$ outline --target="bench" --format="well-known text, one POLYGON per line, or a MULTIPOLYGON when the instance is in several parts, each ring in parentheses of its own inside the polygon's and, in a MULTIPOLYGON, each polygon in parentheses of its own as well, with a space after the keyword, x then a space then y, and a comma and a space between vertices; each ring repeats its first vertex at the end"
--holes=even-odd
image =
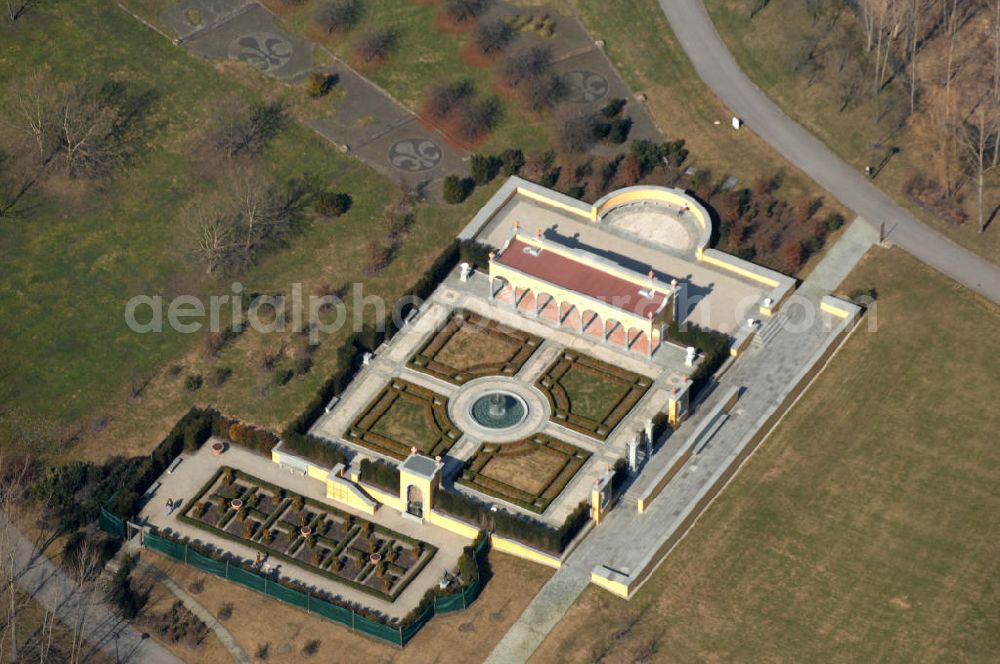
POLYGON ((169 474, 172 474, 180 464, 182 460, 182 457, 177 457, 168 468, 166 472, 169 474))

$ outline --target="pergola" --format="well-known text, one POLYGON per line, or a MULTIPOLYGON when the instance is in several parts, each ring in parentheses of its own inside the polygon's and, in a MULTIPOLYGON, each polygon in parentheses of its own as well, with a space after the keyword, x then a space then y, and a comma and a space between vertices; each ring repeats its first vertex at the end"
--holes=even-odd
POLYGON ((598 337, 607 343, 652 356, 664 337, 666 327, 674 315, 674 296, 678 288, 676 280, 668 284, 657 279, 652 271, 645 275, 622 267, 589 252, 569 248, 543 238, 539 230, 534 237, 522 234, 516 222, 513 235, 500 251, 491 256, 489 270, 491 299, 507 303, 523 315, 551 321, 580 333, 598 337))

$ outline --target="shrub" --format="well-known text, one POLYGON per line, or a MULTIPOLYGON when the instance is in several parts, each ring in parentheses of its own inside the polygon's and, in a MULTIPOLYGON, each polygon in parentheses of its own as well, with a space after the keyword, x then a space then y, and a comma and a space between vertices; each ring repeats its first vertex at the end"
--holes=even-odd
POLYGON ((607 135, 607 140, 613 144, 621 144, 626 141, 630 132, 633 121, 628 117, 615 119, 610 125, 610 129, 607 135))
POLYGON ((394 465, 381 460, 373 462, 367 459, 363 459, 360 464, 360 475, 361 479, 374 485, 394 491, 398 491, 400 484, 400 476, 398 468, 394 465))
POLYGON ((286 386, 292 379, 296 373, 291 369, 285 369, 275 374, 275 384, 281 387, 286 386))
POLYGON ((393 28, 373 28, 365 33, 359 41, 356 48, 357 55, 366 63, 376 63, 384 60, 394 51, 398 44, 400 34, 393 28))
POLYGON ((232 373, 232 369, 229 367, 216 367, 212 374, 212 382, 215 387, 221 387, 230 377, 232 373))
POLYGON ((129 620, 135 619, 145 602, 145 598, 138 594, 132 584, 130 576, 134 566, 134 559, 130 556, 124 556, 117 571, 109 582, 106 595, 109 602, 118 609, 124 619, 129 620))
POLYGON ((832 232, 837 230, 843 226, 845 220, 842 214, 838 213, 832 213, 827 216, 824 222, 825 227, 828 232, 832 232))
POLYGON ((203 377, 199 374, 191 374, 186 377, 185 382, 185 388, 190 391, 194 392, 201 388, 203 384, 203 377))
POLYGON ((499 171, 502 164, 500 158, 492 155, 472 154, 470 162, 471 176, 476 185, 485 185, 495 178, 499 171))
POLYGON ((476 28, 473 35, 473 43, 482 55, 492 57, 501 54, 513 42, 517 35, 513 27, 500 18, 496 20, 479 24, 476 28))
POLYGON ((626 104, 626 99, 616 98, 609 101, 601 110, 601 115, 608 119, 611 119, 615 117, 622 111, 626 104))
POLYGON ((324 191, 318 194, 314 203, 314 208, 317 213, 324 217, 332 218, 341 216, 349 210, 353 202, 350 194, 324 191))
POLYGON ((500 154, 499 158, 502 165, 502 171, 505 176, 509 176, 516 175, 525 164, 525 158, 521 149, 509 149, 500 154))
POLYGON ((306 82, 306 90, 308 95, 314 98, 319 98, 325 96, 335 83, 336 78, 325 73, 321 72, 312 72, 306 82))
POLYGON ((467 198, 474 188, 474 183, 471 178, 460 178, 454 175, 450 175, 445 178, 443 185, 443 197, 445 202, 451 204, 457 204, 462 202, 467 198))
POLYGON ((670 321, 667 333, 667 338, 681 345, 694 347, 703 355, 703 359, 690 377, 693 382, 692 389, 692 397, 704 386, 729 355, 730 339, 728 335, 690 323, 685 323, 681 325, 675 321, 670 321))
POLYGON ((848 296, 849 299, 856 304, 867 304, 877 299, 877 292, 875 288, 867 287, 869 288, 858 288, 851 291, 848 296))
POLYGON ((328 3, 320 7, 315 16, 315 21, 318 27, 327 33, 343 33, 355 28, 361 16, 361 3, 357 0, 341 0, 337 2, 328 3))
POLYGON ((295 372, 300 375, 308 374, 311 370, 313 365, 313 359, 309 356, 304 356, 297 359, 295 365, 295 372))

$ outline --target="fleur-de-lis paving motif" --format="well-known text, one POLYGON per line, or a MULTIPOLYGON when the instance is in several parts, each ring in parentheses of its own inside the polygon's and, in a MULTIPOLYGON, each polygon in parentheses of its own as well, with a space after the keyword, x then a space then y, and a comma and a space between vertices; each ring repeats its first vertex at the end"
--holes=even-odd
POLYGON ((570 102, 579 103, 592 102, 603 98, 608 94, 609 86, 607 79, 594 72, 579 70, 567 72, 564 76, 569 88, 567 97, 570 102))
POLYGON ((425 138, 412 138, 399 141, 391 146, 388 155, 391 165, 400 170, 415 172, 428 170, 436 166, 441 160, 443 156, 441 148, 434 142, 425 138))
POLYGON ((241 61, 247 62, 256 68, 264 72, 279 68, 289 61, 293 52, 292 44, 285 37, 272 33, 253 33, 242 36, 235 40, 230 49, 231 57, 241 61))

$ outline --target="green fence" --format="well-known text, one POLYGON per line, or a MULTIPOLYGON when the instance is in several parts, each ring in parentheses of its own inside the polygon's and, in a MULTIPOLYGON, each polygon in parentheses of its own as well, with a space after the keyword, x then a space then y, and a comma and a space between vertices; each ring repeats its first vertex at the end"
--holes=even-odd
MULTIPOLYGON (((458 594, 436 599, 417 620, 403 627, 394 627, 363 616, 348 608, 334 604, 304 592, 282 585, 263 576, 226 561, 209 558, 183 543, 177 542, 148 532, 143 538, 145 546, 211 574, 240 584, 251 589, 346 626, 356 631, 401 647, 405 645, 435 614, 461 610, 469 606, 480 594, 482 587, 481 579, 477 578, 471 585, 458 594)), ((125 536, 125 526, 121 519, 102 509, 100 526, 107 531, 125 536)), ((477 545, 474 554, 478 562, 488 546, 488 538, 482 538, 477 545)))
POLYGON ((99 525, 101 529, 125 539, 127 538, 127 529, 123 520, 103 507, 101 507, 99 518, 99 525))

